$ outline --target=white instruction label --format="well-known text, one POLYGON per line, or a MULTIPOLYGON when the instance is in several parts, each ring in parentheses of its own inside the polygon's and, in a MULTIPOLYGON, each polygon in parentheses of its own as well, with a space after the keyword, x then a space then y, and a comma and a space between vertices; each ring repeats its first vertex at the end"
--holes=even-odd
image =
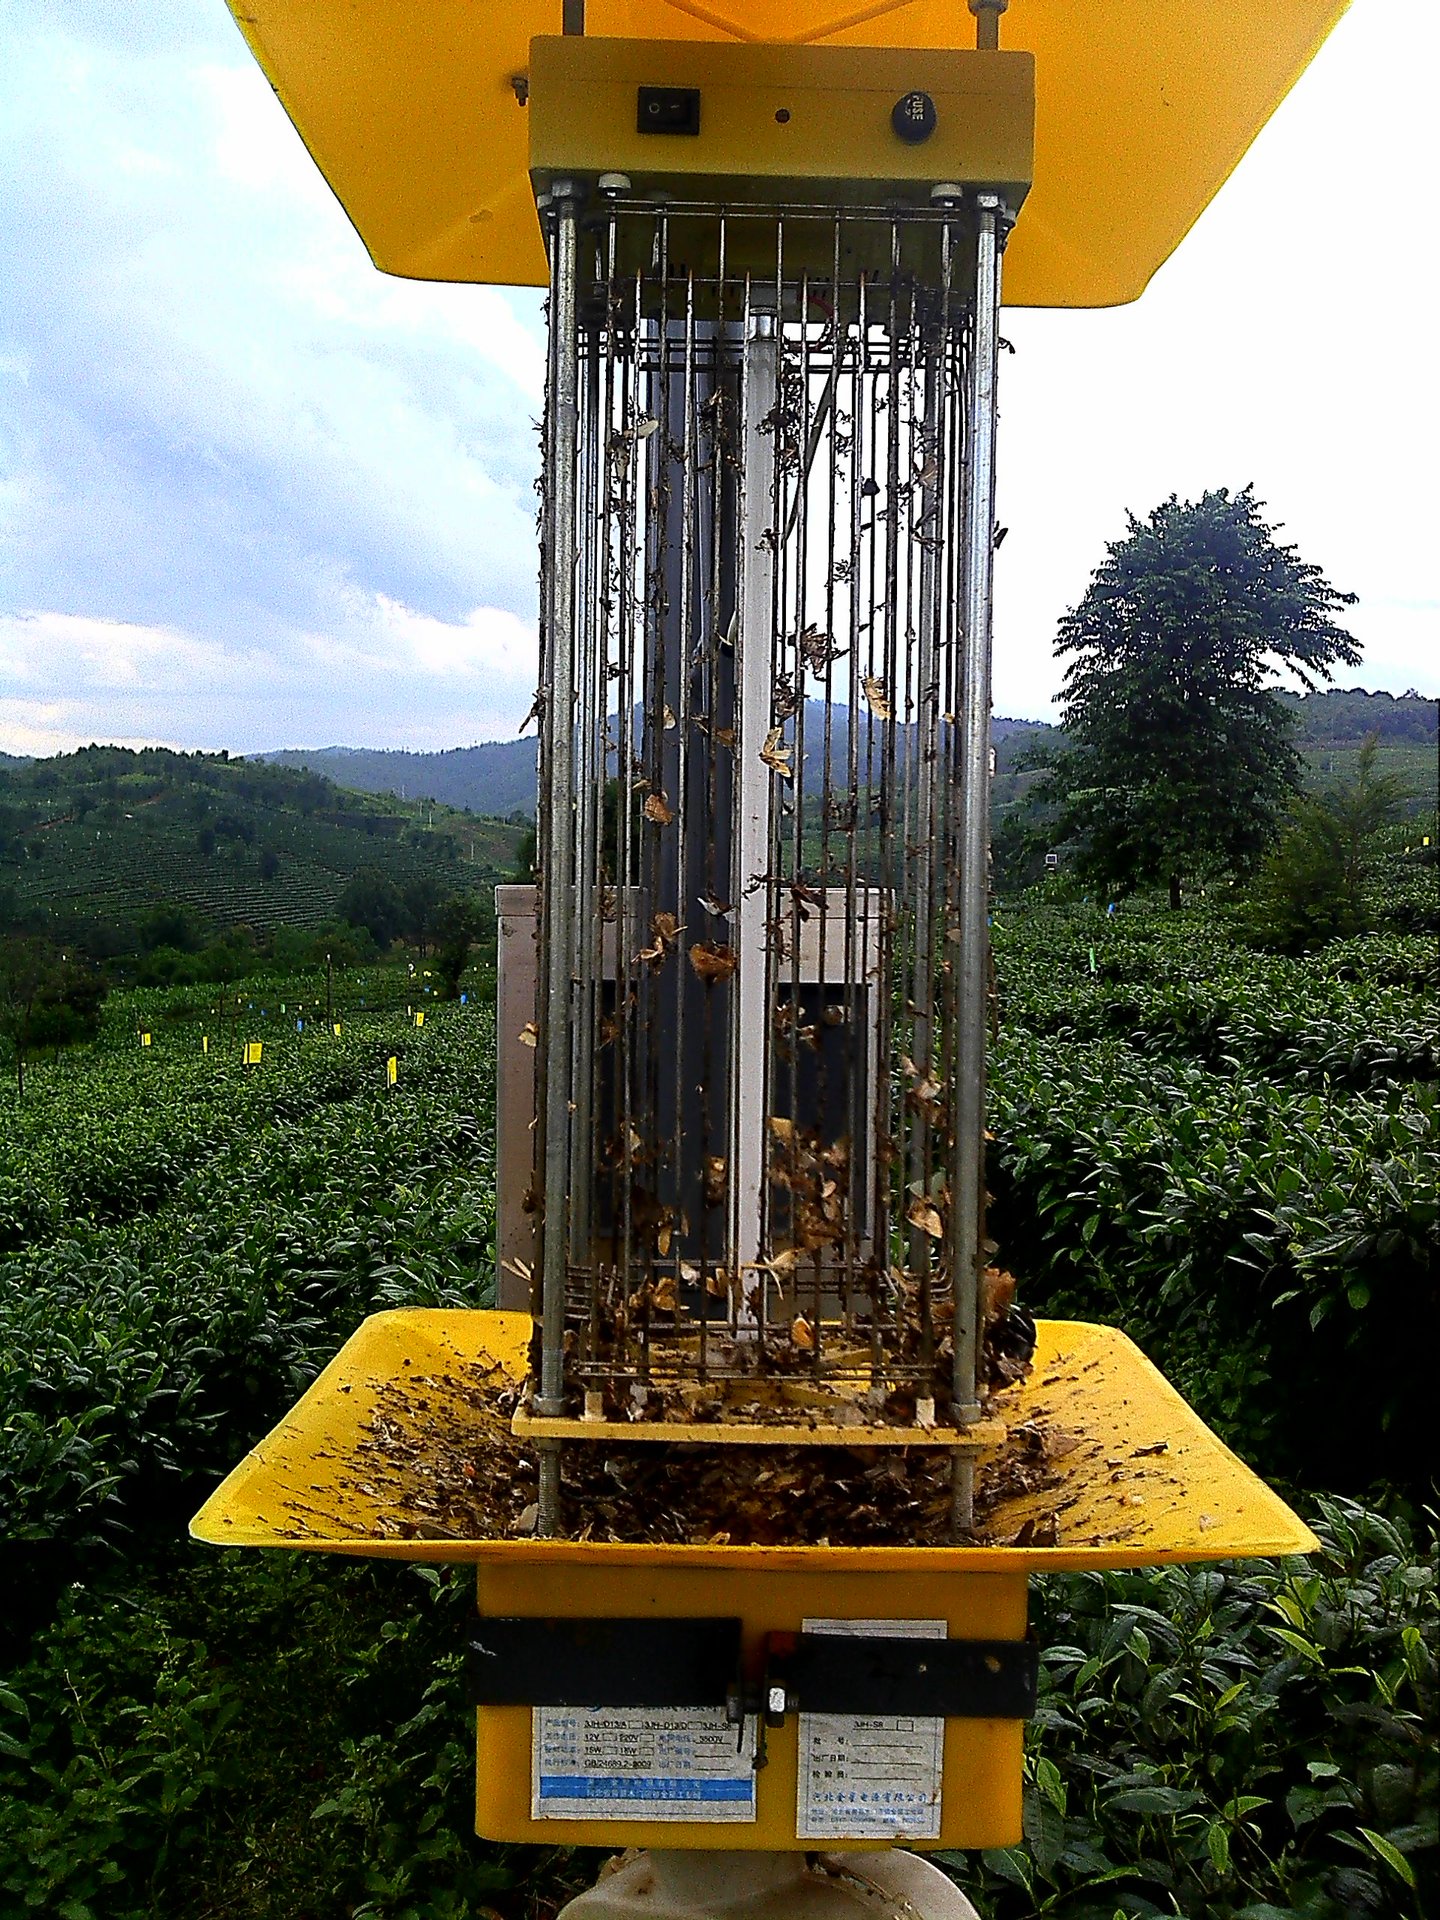
MULTIPOLYGON (((944 1733, 944 1718, 800 1713, 799 1722, 796 1840, 871 1839, 937 1839, 940 1834, 944 1733)), ((944 1620, 805 1619, 805 1633, 945 1639, 948 1631, 944 1620)))
POLYGON ((754 1719, 747 1717, 743 1736, 719 1708, 656 1710, 637 1708, 580 1709, 536 1708, 532 1715, 532 1818, 541 1819, 637 1820, 753 1823, 755 1819, 754 1719))

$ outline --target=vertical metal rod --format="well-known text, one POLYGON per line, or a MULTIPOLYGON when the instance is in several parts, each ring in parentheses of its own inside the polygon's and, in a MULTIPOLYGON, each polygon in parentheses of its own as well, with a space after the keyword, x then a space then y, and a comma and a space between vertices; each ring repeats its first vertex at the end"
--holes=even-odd
MULTIPOLYGON (((634 1016, 641 996, 635 961, 640 923, 640 856, 636 828, 636 712, 645 626, 642 443, 629 431, 640 408, 640 357, 633 351, 623 359, 619 398, 611 423, 612 445, 621 448, 617 468, 623 487, 617 570, 620 614, 618 629, 618 777, 615 801, 621 908, 617 917, 617 971, 615 1009, 617 1029, 617 1150, 621 1169, 617 1209, 619 1282, 625 1298, 634 1290, 635 1188, 632 1141, 636 1128, 640 1066, 634 1016)), ((638 343, 645 337, 643 277, 637 272, 621 309, 619 282, 616 286, 617 312, 611 326, 638 343)), ((614 274, 619 240, 612 215, 609 246, 610 271, 614 274)), ((624 1366, 628 1352, 628 1334, 618 1338, 615 1365, 624 1366)))
MULTIPOLYGON (((554 188, 556 212, 550 322, 553 343, 550 460, 546 498, 550 559, 545 720, 547 755, 544 799, 549 821, 548 857, 543 877, 547 938, 545 948, 544 1212, 541 1231, 542 1329, 540 1391, 535 1400, 536 1412, 550 1417, 563 1411, 563 1345, 568 1254, 569 1114, 570 1025, 574 952, 574 788, 575 664, 574 660, 576 459, 578 426, 576 340, 577 217, 573 187, 564 181, 554 188)), ((559 1530, 559 1447, 541 1450, 537 1531, 549 1535, 559 1530)))
MULTIPOLYGON (((964 622, 960 726, 960 876, 952 1242, 954 1313, 953 1415, 963 1425, 979 1418, 980 1287, 983 1274, 984 1150, 987 1007, 990 669, 995 494, 995 448, 1003 203, 995 193, 977 194, 975 317, 967 396, 966 443, 970 473, 964 528, 964 622)), ((952 1523, 958 1533, 973 1526, 973 1464, 958 1452, 952 1463, 952 1523)))
MULTIPOLYGON (((944 372, 944 325, 931 320, 925 327, 926 343, 923 358, 923 420, 920 446, 921 472, 930 476, 916 488, 916 513, 920 524, 919 643, 915 678, 916 713, 910 758, 915 761, 916 798, 914 840, 906 849, 915 880, 912 930, 913 948, 913 1061, 927 1080, 934 1073, 935 899, 938 863, 944 854, 936 833, 935 784, 940 735, 939 600, 943 485, 940 423, 944 372)), ((930 1237, 912 1226, 909 1236, 909 1263, 920 1290, 921 1366, 928 1372, 933 1360, 930 1237)), ((912 1121, 909 1181, 929 1195, 932 1147, 927 1119, 922 1107, 912 1121)), ((933 1401, 933 1385, 927 1382, 923 1393, 933 1401)), ((948 277, 948 247, 944 251, 948 277)))
POLYGON ((742 572, 736 652, 738 686, 733 897, 737 960, 731 1050, 736 1090, 731 1151, 733 1214, 732 1249, 743 1288, 745 1269, 759 1260, 765 1175, 769 984, 767 967, 772 773, 761 757, 773 711, 772 665, 775 544, 771 531, 775 476, 778 315, 747 305, 742 370, 741 490, 737 537, 742 572))
POLYGON ((999 50, 999 17, 1007 9, 1009 0, 969 0, 969 8, 976 21, 976 46, 978 50, 999 50))
POLYGON ((574 876, 576 949, 575 1001, 572 1028, 572 1102, 569 1243, 571 1261, 589 1264, 593 1242, 592 1191, 597 983, 603 972, 602 921, 598 906, 600 815, 599 798, 603 781, 605 722, 603 667, 600 657, 601 587, 594 513, 603 492, 603 477, 596 464, 605 458, 605 441, 599 427, 600 385, 599 334, 592 326, 584 342, 585 368, 584 416, 577 498, 583 505, 583 525, 577 515, 576 601, 572 643, 576 669, 578 735, 576 764, 577 862, 574 876))

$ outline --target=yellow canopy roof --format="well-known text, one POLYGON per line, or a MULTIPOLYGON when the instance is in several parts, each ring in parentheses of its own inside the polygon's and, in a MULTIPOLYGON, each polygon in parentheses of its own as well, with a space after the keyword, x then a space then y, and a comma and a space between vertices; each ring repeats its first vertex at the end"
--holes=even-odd
MULTIPOLYGON (((1006 258, 1007 304, 1068 307, 1110 306, 1135 299, 1208 204, 1349 4, 1343 0, 1013 0, 1002 20, 1002 44, 1037 56, 1036 178, 1006 258)), ((527 173, 527 121, 511 81, 526 70, 531 37, 561 31, 561 0, 229 0, 235 17, 290 116, 380 270, 411 278, 542 285, 545 263, 527 173)), ((586 26, 590 34, 675 40, 688 38, 926 47, 974 46, 974 23, 961 0, 588 0, 586 26)))

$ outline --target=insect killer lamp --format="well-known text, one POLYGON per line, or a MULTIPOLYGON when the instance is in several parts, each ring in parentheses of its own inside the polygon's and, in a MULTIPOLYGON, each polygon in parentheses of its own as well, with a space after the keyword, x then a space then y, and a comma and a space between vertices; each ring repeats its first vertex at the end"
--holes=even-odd
POLYGON ((502 890, 498 1030, 501 1310, 376 1315, 196 1517, 197 1538, 476 1565, 480 1609, 469 1652, 478 1731, 477 1831, 493 1839, 651 1849, 575 1903, 575 1913, 967 1910, 922 1852, 1019 1841, 1022 1735, 1037 1683, 1025 1594, 1031 1572, 1306 1551, 1312 1536, 1115 1330, 1019 1316, 989 1266, 984 1214, 991 598, 1000 305, 1102 306, 1134 299, 1213 195, 1343 8, 1304 0, 1247 11, 1178 0, 1080 8, 1053 0, 784 9, 729 0, 429 9, 251 0, 241 26, 379 268, 418 277, 547 286, 549 359, 543 436, 538 886, 502 890), (720 1461, 760 1447, 814 1463, 929 1460, 942 1493, 941 1537, 857 1545, 587 1539, 593 1467, 661 1447, 720 1461), (379 1432, 473 1426, 482 1381, 539 1467, 533 1510, 487 1524, 396 1523, 404 1488, 375 1450, 379 1432))

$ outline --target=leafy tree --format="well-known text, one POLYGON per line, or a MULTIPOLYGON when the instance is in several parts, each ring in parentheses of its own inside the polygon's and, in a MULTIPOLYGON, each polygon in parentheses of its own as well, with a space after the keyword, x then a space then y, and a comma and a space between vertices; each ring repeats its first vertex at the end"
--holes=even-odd
POLYGON ((66 1045, 93 1036, 107 988, 104 978, 60 954, 46 942, 33 937, 12 937, 0 941, 0 1036, 9 1042, 15 1070, 18 1097, 24 1098, 26 1060, 38 1047, 66 1045))
POLYGON ((140 916, 137 929, 142 951, 149 952, 165 947, 184 953, 197 952, 206 942, 206 929, 191 907, 178 903, 165 903, 151 909, 140 916))
POLYGON ((461 980, 468 964, 472 943, 483 931, 481 904, 471 895, 458 894, 449 898, 440 911, 437 923, 438 943, 436 953, 436 969, 440 979, 443 998, 453 999, 457 996, 461 980))
POLYGON ((1354 776, 1324 797, 1302 796, 1295 804, 1289 822, 1261 868, 1250 903, 1251 926, 1264 944, 1289 952, 1302 952, 1334 938, 1351 937, 1369 928, 1365 884, 1377 862, 1376 837, 1395 816, 1409 790, 1399 777, 1375 771, 1377 737, 1372 734, 1364 743, 1354 776))
POLYGON ((53 974, 55 957, 42 941, 31 938, 12 937, 0 943, 0 1032, 10 1044, 15 1068, 18 1097, 23 1098, 25 1061, 32 1044, 32 1031, 40 993, 53 974))
POLYGON ((1173 495, 1142 521, 1130 514, 1126 538, 1112 543, 1080 602, 1060 623, 1056 652, 1070 656, 1064 680, 1063 722, 1070 743, 1055 759, 1037 798, 1058 805, 1057 838, 1075 842, 1074 863, 1082 878, 1123 891, 1164 884, 1175 907, 1187 879, 1251 871, 1274 838, 1277 823, 1299 783, 1300 758, 1290 740, 1291 722, 1265 678, 1283 668, 1312 690, 1337 661, 1358 662, 1359 646, 1331 617, 1355 598, 1336 589, 1291 546, 1278 544, 1251 487, 1234 495, 1224 488, 1183 504, 1173 495))
POLYGON ((409 930, 418 942, 421 955, 427 952, 444 896, 440 883, 433 875, 422 873, 405 884, 402 895, 409 920, 409 930))
POLYGON ((338 917, 353 926, 365 928, 382 951, 410 927, 410 915, 405 901, 396 885, 377 869, 365 868, 356 873, 343 891, 337 904, 338 917))
POLYGON ((310 964, 323 966, 328 959, 334 968, 341 969, 365 965, 374 959, 376 950, 373 938, 366 929, 337 920, 328 921, 310 936, 310 964))

